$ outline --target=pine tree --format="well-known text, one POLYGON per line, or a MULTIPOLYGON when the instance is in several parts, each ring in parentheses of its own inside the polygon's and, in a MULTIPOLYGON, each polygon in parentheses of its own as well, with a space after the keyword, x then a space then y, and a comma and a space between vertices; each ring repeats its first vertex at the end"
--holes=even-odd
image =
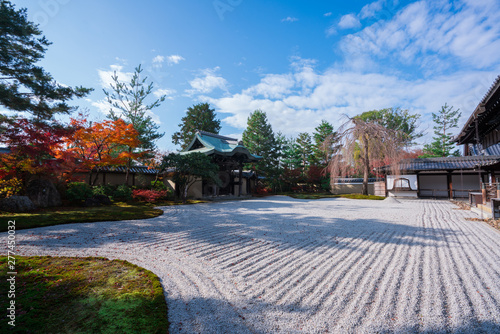
MULTIPOLYGON (((111 92, 103 90, 111 107, 108 118, 115 121, 122 118, 127 124, 131 124, 139 134, 140 145, 136 149, 131 146, 123 147, 131 156, 133 152, 142 153, 144 158, 151 158, 151 153, 156 147, 155 141, 165 135, 156 131, 160 128, 147 113, 156 108, 165 100, 165 95, 147 105, 146 99, 153 93, 153 83, 146 84, 147 77, 141 78, 142 69, 140 64, 135 71, 129 83, 120 82, 116 70, 112 77, 113 83, 110 84, 111 92)), ((125 182, 128 182, 129 174, 129 170, 133 161, 130 157, 127 163, 125 182)))
POLYGON ((315 128, 315 132, 313 134, 314 143, 313 150, 314 157, 313 164, 317 164, 325 168, 334 153, 338 148, 336 144, 337 140, 337 135, 334 131, 333 125, 326 121, 322 120, 320 125, 315 128))
POLYGON ((416 114, 410 114, 408 110, 404 110, 400 108, 388 108, 384 109, 368 111, 356 116, 366 122, 376 123, 390 130, 395 131, 404 145, 408 147, 414 145, 415 140, 423 136, 423 132, 417 131, 420 115, 416 114))
POLYGON ((424 146, 424 150, 427 154, 426 156, 442 157, 455 156, 459 156, 460 154, 458 149, 452 151, 456 145, 453 141, 453 134, 449 131, 454 128, 458 128, 458 122, 461 116, 459 109, 453 111, 453 106, 448 106, 445 102, 445 104, 438 113, 432 113, 433 120, 435 124, 434 127, 434 131, 435 137, 433 137, 433 142, 424 146))
POLYGON ((312 159, 314 163, 312 140, 310 134, 305 132, 299 134, 296 140, 299 155, 301 160, 300 165, 300 170, 304 176, 308 168, 311 164, 312 159))
POLYGON ((266 113, 260 110, 256 110, 248 116, 247 127, 242 136, 243 145, 252 153, 263 157, 259 162, 251 164, 252 169, 269 177, 275 174, 278 167, 278 158, 276 150, 276 140, 271 126, 268 122, 266 113))
POLYGON ((135 71, 129 83, 120 82, 115 71, 112 77, 113 83, 110 84, 111 91, 104 90, 108 103, 112 106, 107 117, 112 120, 123 119, 126 123, 131 124, 138 133, 141 144, 138 148, 144 151, 153 151, 156 147, 155 141, 163 137, 164 133, 158 133, 159 127, 148 113, 155 108, 159 107, 165 99, 164 95, 148 104, 146 100, 152 93, 154 88, 152 83, 146 84, 148 77, 141 78, 142 69, 140 64, 135 71))
MULTIPOLYGON (((91 89, 80 87, 73 88, 56 83, 52 76, 41 67, 34 65, 43 58, 47 48, 51 43, 43 36, 37 25, 27 20, 27 12, 25 8, 18 10, 9 1, 1 0, 0 8, 0 104, 12 111, 29 113, 38 121, 49 121, 53 120, 54 115, 59 113, 68 114, 77 109, 70 106, 65 102, 75 97, 83 97, 89 93, 91 89)), ((7 121, 6 117, 0 115, 0 122, 7 121)))
POLYGON ((220 120, 216 119, 215 110, 210 108, 209 103, 201 103, 187 109, 187 114, 181 119, 183 123, 179 124, 180 131, 174 133, 172 137, 173 144, 180 144, 182 149, 186 149, 195 136, 196 131, 200 130, 218 134, 221 128, 220 120))
POLYGON ((291 137, 286 140, 286 143, 283 152, 283 163, 284 167, 290 170, 300 169, 301 163, 302 161, 300 153, 299 146, 296 141, 296 138, 291 137))

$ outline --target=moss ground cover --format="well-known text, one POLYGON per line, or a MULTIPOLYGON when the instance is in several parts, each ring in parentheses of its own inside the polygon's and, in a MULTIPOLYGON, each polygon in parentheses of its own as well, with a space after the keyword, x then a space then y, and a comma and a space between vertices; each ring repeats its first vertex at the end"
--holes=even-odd
POLYGON ((384 197, 371 195, 353 194, 342 194, 338 195, 317 193, 287 193, 283 195, 286 195, 294 198, 303 199, 310 199, 333 198, 343 198, 356 199, 379 200, 383 200, 386 198, 384 197))
MULTIPOLYGON (((18 274, 16 280, 16 327, 8 326, 6 319, 0 323, 0 332, 5 333, 168 333, 167 308, 159 278, 151 272, 125 261, 100 258, 42 257, 24 257, 16 256, 16 270, 18 274)), ((0 268, 3 274, 7 272, 7 257, 0 257, 0 268)), ((5 292, 0 297, 2 308, 5 310, 9 301, 5 292)), ((9 291, 8 282, 4 278, 0 282, 0 291, 9 291)))
MULTIPOLYGON (((168 201, 153 203, 136 203, 114 202, 113 205, 96 207, 64 207, 43 209, 28 213, 12 213, 0 212, 0 232, 7 232, 7 224, 8 220, 16 220, 16 230, 55 225, 71 223, 99 222, 106 221, 115 221, 154 218, 161 215, 163 211, 154 207, 161 206, 180 205, 180 202, 168 201)), ((194 204, 204 202, 191 200, 186 204, 194 204)))

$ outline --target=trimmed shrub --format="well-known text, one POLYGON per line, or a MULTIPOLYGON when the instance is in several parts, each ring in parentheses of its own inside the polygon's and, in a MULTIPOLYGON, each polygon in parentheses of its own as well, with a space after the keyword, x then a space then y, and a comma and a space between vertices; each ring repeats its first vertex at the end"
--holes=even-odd
POLYGON ((92 187, 92 194, 95 195, 106 195, 106 194, 104 186, 100 185, 98 186, 96 186, 92 187))
POLYGON ((86 183, 82 182, 72 182, 68 184, 66 192, 66 198, 71 201, 83 201, 93 195, 93 191, 91 187, 86 183))
POLYGON ((160 199, 166 199, 168 194, 167 190, 163 190, 157 191, 158 190, 153 190, 135 189, 132 194, 133 198, 140 201, 144 201, 150 203, 156 202, 160 199))
POLYGON ((157 181, 151 181, 151 185, 150 189, 152 190, 161 191, 168 190, 167 186, 165 185, 163 181, 159 180, 157 181))
POLYGON ((123 200, 130 200, 132 197, 132 190, 126 185, 119 185, 113 193, 113 197, 116 201, 116 199, 123 200))

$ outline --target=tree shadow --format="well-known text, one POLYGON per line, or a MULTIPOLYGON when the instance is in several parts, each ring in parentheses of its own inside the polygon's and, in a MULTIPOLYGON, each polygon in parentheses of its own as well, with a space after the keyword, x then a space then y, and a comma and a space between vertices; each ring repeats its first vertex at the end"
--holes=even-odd
MULTIPOLYGON (((455 235, 460 231, 443 228, 427 228, 417 224, 398 223, 382 218, 374 218, 374 204, 361 200, 330 199, 316 200, 295 199, 283 196, 277 198, 211 203, 183 206, 163 207, 165 213, 161 216, 145 220, 58 225, 22 231, 30 237, 28 241, 19 240, 33 246, 48 247, 58 247, 63 244, 67 247, 80 248, 99 247, 117 243, 126 243, 132 247, 136 245, 142 247, 161 243, 175 236, 204 244, 228 245, 255 240, 274 243, 281 249, 290 248, 302 248, 305 241, 311 243, 309 249, 313 250, 317 247, 346 248, 357 249, 353 241, 359 239, 369 239, 373 242, 426 247, 435 247, 442 242, 453 243, 448 236, 455 235), (367 218, 356 217, 352 218, 332 215, 325 217, 323 212, 315 212, 314 204, 326 201, 335 210, 335 201, 349 201, 341 207, 342 212, 367 212, 367 218), (300 212, 293 211, 298 204, 313 205, 310 209, 306 208, 300 212)), ((396 204, 385 204, 377 201, 384 209, 406 210, 396 204)))

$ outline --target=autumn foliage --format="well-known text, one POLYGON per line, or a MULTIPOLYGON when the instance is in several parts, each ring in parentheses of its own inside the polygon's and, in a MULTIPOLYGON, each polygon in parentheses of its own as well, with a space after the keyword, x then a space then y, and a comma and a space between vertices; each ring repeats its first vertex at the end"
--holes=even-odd
POLYGON ((1 134, 1 138, 10 148, 10 154, 0 154, 0 178, 7 179, 17 176, 27 180, 30 176, 37 175, 49 176, 69 181, 75 172, 90 172, 104 166, 123 165, 130 159, 137 159, 141 155, 122 148, 125 147, 136 147, 140 144, 137 131, 129 124, 120 119, 114 121, 90 122, 81 114, 77 119, 71 119, 69 127, 56 123, 49 124, 25 119, 17 119, 1 134))
POLYGON ((102 122, 89 122, 85 119, 71 119, 71 125, 75 130, 71 135, 66 138, 66 150, 59 152, 64 155, 72 157, 78 161, 81 168, 90 169, 103 166, 125 164, 129 158, 135 159, 140 155, 128 152, 119 148, 124 146, 137 147, 140 143, 138 139, 138 133, 131 124, 127 124, 121 119, 114 121, 107 120, 102 122))
POLYGON ((132 196, 134 199, 151 203, 158 201, 160 199, 164 199, 168 196, 168 191, 166 190, 151 190, 141 189, 137 189, 132 191, 132 196))
POLYGON ((1 134, 0 139, 10 147, 11 153, 0 155, 0 178, 8 178, 16 176, 22 176, 27 174, 36 175, 42 174, 49 175, 53 175, 59 168, 59 161, 55 158, 56 152, 60 150, 64 142, 64 137, 68 135, 69 130, 63 126, 57 123, 49 124, 43 122, 29 121, 28 119, 20 118, 13 121, 11 125, 1 134))

